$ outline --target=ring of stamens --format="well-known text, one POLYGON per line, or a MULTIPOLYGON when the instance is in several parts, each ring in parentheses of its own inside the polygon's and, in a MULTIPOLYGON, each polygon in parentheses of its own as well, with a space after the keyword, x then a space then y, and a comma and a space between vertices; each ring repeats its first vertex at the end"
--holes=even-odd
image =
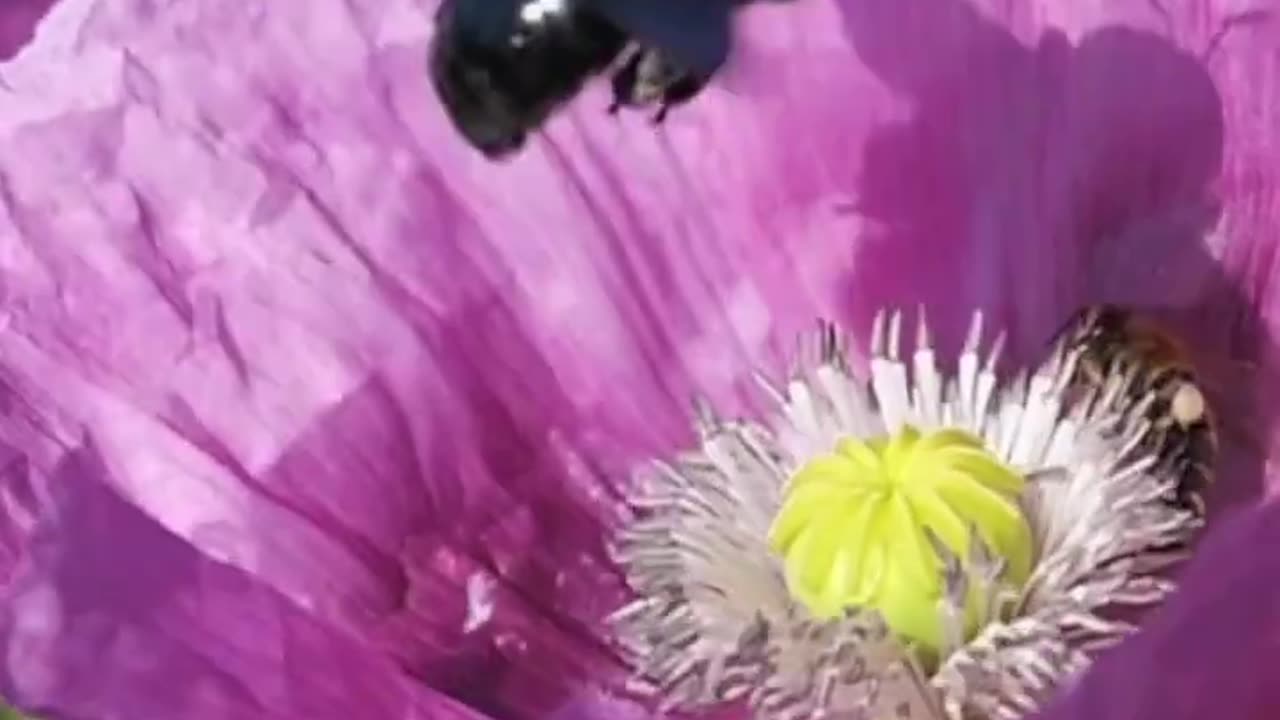
POLYGON ((796 720, 818 716, 952 720, 1019 718, 1033 712, 1064 679, 1086 667, 1090 654, 1132 631, 1107 609, 1155 604, 1173 588, 1159 573, 1177 561, 1201 525, 1198 515, 1167 501, 1179 481, 1145 441, 1151 396, 1134 397, 1131 374, 1108 374, 1082 395, 1068 386, 1077 359, 1063 341, 1031 374, 1003 382, 994 371, 1001 340, 983 354, 978 315, 951 378, 940 373, 922 321, 915 351, 902 357, 900 316, 876 318, 868 379, 854 378, 834 330, 820 332, 816 362, 803 364, 784 390, 767 384, 782 411, 770 428, 703 415, 697 451, 651 467, 630 499, 638 513, 621 528, 616 555, 637 597, 613 616, 621 643, 635 661, 637 674, 671 706, 691 708, 744 698, 759 719, 796 720))

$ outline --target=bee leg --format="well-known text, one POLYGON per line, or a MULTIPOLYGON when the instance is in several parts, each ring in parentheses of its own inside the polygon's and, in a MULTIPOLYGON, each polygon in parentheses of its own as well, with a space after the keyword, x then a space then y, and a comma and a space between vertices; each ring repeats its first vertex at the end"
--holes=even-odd
POLYGON ((664 123, 670 110, 670 105, 664 102, 660 107, 656 114, 651 119, 651 125, 656 126, 664 123))

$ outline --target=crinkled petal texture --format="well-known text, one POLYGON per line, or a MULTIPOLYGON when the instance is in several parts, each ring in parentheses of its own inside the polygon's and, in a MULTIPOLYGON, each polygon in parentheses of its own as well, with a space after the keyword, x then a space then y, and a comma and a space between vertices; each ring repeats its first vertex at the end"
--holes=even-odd
POLYGON ((25 709, 51 717, 230 718, 286 720, 292 718, 443 718, 467 720, 484 716, 396 672, 390 659, 369 651, 359 639, 337 631, 243 571, 208 558, 125 501, 111 488, 109 471, 92 445, 67 453, 41 493, 44 513, 29 539, 23 571, 7 590, 0 626, 6 640, 6 680, 17 689, 25 709))
POLYGON ((639 711, 609 695, 628 670, 602 642, 600 618, 624 597, 603 545, 621 483, 634 463, 686 443, 691 396, 708 394, 723 408, 751 406, 742 389, 755 366, 776 367, 795 332, 821 314, 865 333, 874 307, 928 304, 944 351, 958 346, 968 311, 978 307, 1009 332, 1015 356, 1033 354, 1072 308, 1099 299, 1159 306, 1206 353, 1207 385, 1229 426, 1219 504, 1261 493, 1271 410, 1251 403, 1273 388, 1273 229, 1279 216, 1275 119, 1280 83, 1276 22, 1264 0, 1105 3, 860 0, 766 3, 743 12, 737 54, 714 87, 655 131, 641 117, 607 118, 605 88, 594 86, 511 164, 489 165, 457 139, 426 84, 423 61, 434 1, 60 0, 18 56, 0 68, 0 461, 0 576, 4 583, 0 694, 53 717, 412 717, 437 695, 501 718, 620 717, 639 711))

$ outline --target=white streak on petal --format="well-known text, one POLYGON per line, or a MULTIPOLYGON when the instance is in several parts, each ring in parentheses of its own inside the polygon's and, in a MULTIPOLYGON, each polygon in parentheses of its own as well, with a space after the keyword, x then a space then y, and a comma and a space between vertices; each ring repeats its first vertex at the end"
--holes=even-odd
POLYGON ((495 581, 490 577, 481 573, 474 573, 468 579, 466 587, 467 611, 463 627, 463 633, 470 633, 480 628, 492 618, 495 605, 494 595, 495 581))

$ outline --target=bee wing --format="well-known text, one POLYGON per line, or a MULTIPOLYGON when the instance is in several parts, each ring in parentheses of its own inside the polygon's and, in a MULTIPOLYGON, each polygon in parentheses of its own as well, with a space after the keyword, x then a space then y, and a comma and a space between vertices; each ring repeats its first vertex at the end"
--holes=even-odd
POLYGON ((1132 221, 1120 232, 1103 237, 1091 246, 1090 269, 1097 291, 1114 302, 1130 305, 1181 305, 1195 302, 1198 296, 1210 287, 1220 268, 1206 248, 1221 244, 1221 233, 1217 231, 1217 210, 1209 204, 1189 202, 1164 211, 1146 213, 1141 219, 1132 221))
POLYGON ((455 31, 462 33, 472 42, 495 44, 505 42, 510 35, 518 12, 518 0, 446 0, 437 7, 436 16, 437 23, 447 19, 451 21, 455 31))
POLYGON ((584 4, 595 9, 642 44, 658 48, 682 65, 700 74, 711 75, 718 71, 728 57, 731 39, 731 12, 738 0, 589 0, 584 0, 584 4))

